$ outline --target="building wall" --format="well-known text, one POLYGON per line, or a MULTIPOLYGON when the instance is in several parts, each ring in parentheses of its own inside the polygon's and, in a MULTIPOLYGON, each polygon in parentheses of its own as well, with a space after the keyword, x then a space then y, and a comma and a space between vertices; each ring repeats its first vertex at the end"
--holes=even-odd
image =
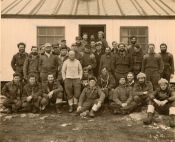
POLYGON ((111 46, 111 42, 115 40, 119 42, 120 38, 120 26, 148 26, 149 34, 149 43, 155 43, 157 52, 159 51, 159 47, 160 43, 164 42, 167 43, 169 49, 168 50, 175 55, 174 45, 175 29, 175 20, 123 20, 111 19, 105 20, 97 19, 99 20, 89 19, 66 19, 68 20, 62 19, 2 19, 1 22, 1 31, 2 29, 1 36, 1 71, 0 69, 1 77, 1 81, 6 81, 11 80, 13 72, 13 71, 10 64, 12 57, 18 50, 16 45, 20 42, 25 42, 27 46, 26 50, 30 53, 30 47, 37 44, 37 26, 65 26, 65 37, 67 40, 68 45, 71 45, 71 43, 75 42, 75 38, 79 33, 79 24, 106 24, 106 36, 107 40, 111 46))

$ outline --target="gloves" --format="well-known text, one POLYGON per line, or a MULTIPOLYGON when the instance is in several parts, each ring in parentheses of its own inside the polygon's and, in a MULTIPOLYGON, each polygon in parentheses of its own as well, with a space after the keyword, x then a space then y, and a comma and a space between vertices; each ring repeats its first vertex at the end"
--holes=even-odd
POLYGON ((32 98, 32 96, 28 96, 27 98, 27 102, 30 102, 32 98))

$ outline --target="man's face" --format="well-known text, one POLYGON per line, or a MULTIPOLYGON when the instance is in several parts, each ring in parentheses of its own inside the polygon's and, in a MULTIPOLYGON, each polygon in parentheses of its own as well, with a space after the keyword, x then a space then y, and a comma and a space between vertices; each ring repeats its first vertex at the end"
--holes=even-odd
POLYGON ((84 77, 88 77, 88 71, 84 71, 83 74, 84 77))
POLYGON ((124 85, 126 82, 125 78, 121 78, 119 81, 119 84, 124 85))
POLYGON ((14 83, 17 84, 20 82, 20 77, 19 76, 15 76, 13 79, 14 83))
POLYGON ((39 52, 41 53, 39 54, 43 54, 45 51, 45 47, 41 47, 39 52))
POLYGON ((145 78, 144 77, 140 77, 138 80, 140 84, 143 84, 145 82, 145 78))
POLYGON ((101 45, 97 45, 96 48, 97 51, 101 51, 102 47, 101 45))
POLYGON ((76 38, 76 43, 79 44, 81 43, 81 40, 77 39, 76 38))
POLYGON ((36 78, 34 77, 30 77, 29 80, 30 85, 34 85, 36 82, 36 78))
POLYGON ((134 78, 133 74, 128 74, 127 76, 127 80, 130 82, 134 80, 134 78))
POLYGON ((112 43, 113 48, 117 48, 117 43, 115 42, 112 43))
POLYGON ((89 86, 92 87, 94 87, 96 85, 96 81, 94 80, 90 80, 89 82, 89 86))
POLYGON ((153 52, 154 54, 154 48, 156 48, 152 45, 149 45, 148 49, 148 53, 152 54, 153 52))
POLYGON ((106 47, 105 52, 108 56, 109 55, 111 51, 109 50, 111 49, 107 48, 106 47))
POLYGON ((45 46, 45 51, 48 53, 50 53, 52 48, 51 46, 47 46, 46 48, 45 46))
POLYGON ((65 49, 61 49, 60 54, 63 56, 67 55, 67 50, 65 49))
POLYGON ((95 41, 91 41, 90 44, 91 47, 95 47, 95 41))
POLYGON ((86 34, 84 34, 83 37, 84 40, 88 40, 88 35, 86 34))
POLYGON ((70 60, 74 60, 75 58, 75 52, 71 51, 69 53, 69 58, 70 60))
POLYGON ((103 38, 103 34, 102 33, 98 33, 98 38, 101 39, 103 38))
POLYGON ((59 53, 59 48, 58 47, 54 47, 53 50, 54 53, 58 55, 59 53))
POLYGON ((103 76, 107 75, 107 69, 105 68, 103 69, 102 69, 101 73, 102 71, 102 75, 105 75, 103 76))
POLYGON ((165 83, 161 83, 160 86, 161 90, 166 90, 168 85, 165 83))
POLYGON ((137 40, 135 37, 131 39, 131 44, 136 44, 137 40))
POLYGON ((31 51, 33 55, 37 55, 38 53, 38 49, 36 48, 32 48, 32 51, 31 51))
POLYGON ((54 76, 52 75, 48 75, 48 82, 51 83, 54 81, 54 76))
POLYGON ((120 44, 119 47, 119 51, 123 51, 121 52, 125 51, 125 46, 122 44, 120 44))
POLYGON ((90 53, 90 49, 89 48, 85 48, 85 52, 88 53, 90 53))
POLYGON ((61 44, 61 46, 64 46, 62 47, 66 46, 66 41, 62 41, 61 44))
POLYGON ((20 53, 24 53, 25 51, 25 46, 23 45, 19 45, 18 49, 20 53))
POLYGON ((166 45, 161 45, 160 48, 161 52, 166 52, 167 48, 166 45))

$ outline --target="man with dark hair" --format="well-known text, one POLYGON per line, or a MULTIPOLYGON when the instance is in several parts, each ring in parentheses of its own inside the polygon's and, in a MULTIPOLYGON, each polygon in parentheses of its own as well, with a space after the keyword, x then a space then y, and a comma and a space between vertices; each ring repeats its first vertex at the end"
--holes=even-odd
POLYGON ((122 76, 126 76, 128 72, 130 72, 132 68, 132 61, 131 57, 126 50, 125 44, 124 43, 120 43, 119 45, 118 43, 118 54, 115 54, 113 58, 112 65, 112 67, 115 69, 113 69, 115 73, 115 77, 117 85, 118 85, 119 81, 119 80, 122 76))
POLYGON ((60 54, 59 44, 52 44, 52 49, 53 47, 52 52, 52 54, 55 55, 59 56, 60 54))
POLYGON ((135 82, 134 73, 130 72, 129 72, 126 77, 127 81, 126 85, 127 83, 127 87, 128 86, 132 88, 134 87, 135 82))
POLYGON ((96 60, 94 55, 91 53, 90 46, 89 45, 85 45, 85 51, 83 57, 81 59, 81 64, 83 68, 84 69, 88 69, 89 73, 92 74, 93 74, 93 70, 94 70, 97 64, 96 65, 96 60))
POLYGON ((8 107, 8 113, 17 112, 20 110, 22 104, 21 101, 21 96, 23 92, 22 93, 23 89, 23 85, 20 81, 20 74, 14 73, 13 75, 13 79, 12 81, 5 84, 2 89, 2 95, 6 97, 4 102, 3 103, 3 107, 4 105, 7 109, 8 107))
POLYGON ((161 56, 163 60, 164 64, 164 69, 161 75, 161 77, 166 79, 166 80, 170 81, 170 78, 173 78, 174 72, 174 59, 172 54, 168 52, 167 51, 167 45, 164 43, 163 42, 160 46, 160 49, 161 53, 159 53, 161 56))
POLYGON ((118 45, 116 41, 113 41, 112 44, 112 52, 113 54, 117 54, 118 52, 118 45))
POLYGON ((111 67, 114 65, 112 65, 113 55, 112 56, 110 47, 107 47, 105 50, 105 54, 101 56, 99 67, 99 74, 103 68, 107 68, 108 72, 111 74, 113 74, 114 73, 113 68, 115 67, 111 67))
POLYGON ((28 82, 24 87, 22 97, 22 107, 24 111, 30 111, 28 112, 32 111, 34 113, 38 112, 40 109, 40 102, 42 98, 42 88, 40 84, 38 83, 36 78, 35 75, 31 74, 28 78, 28 82))
POLYGON ((63 88, 58 81, 54 80, 54 78, 53 74, 49 74, 48 76, 48 80, 47 83, 43 84, 42 86, 42 90, 43 96, 41 97, 43 97, 40 104, 40 109, 42 110, 46 110, 44 109, 48 106, 47 105, 53 104, 55 109, 55 112, 60 114, 61 112, 60 108, 61 108, 62 101, 63 97, 63 88))
POLYGON ((69 52, 70 48, 66 45, 66 40, 64 39, 62 40, 61 40, 60 44, 60 48, 65 47, 66 47, 69 52))
POLYGON ((76 39, 76 43, 75 43, 79 52, 81 55, 82 57, 84 52, 84 47, 82 43, 81 42, 82 38, 79 36, 77 36, 76 39))
POLYGON ((81 43, 84 48, 86 44, 87 46, 88 42, 88 34, 87 33, 83 33, 82 36, 82 38, 81 43))
POLYGON ((98 87, 96 83, 97 81, 95 77, 91 77, 90 79, 89 77, 89 85, 85 88, 83 90, 80 96, 77 110, 76 114, 79 115, 79 114, 82 115, 86 116, 89 111, 89 116, 91 117, 95 117, 95 112, 99 110, 101 106, 104 101, 105 97, 105 95, 102 90, 98 87))
POLYGON ((57 72, 59 64, 59 61, 57 56, 52 54, 51 51, 52 47, 50 43, 46 43, 45 46, 45 54, 43 55, 41 55, 39 65, 40 74, 41 82, 43 83, 47 81, 47 78, 48 74, 53 74, 56 79, 57 77, 57 72))
POLYGON ((155 110, 161 114, 169 114, 170 116, 170 123, 169 121, 170 127, 175 127, 175 92, 170 89, 168 85, 168 81, 165 79, 160 79, 158 83, 160 87, 153 93, 150 96, 150 100, 147 111, 148 115, 146 119, 143 120, 144 124, 148 125, 152 123, 153 119, 154 111, 155 110))
POLYGON ((102 52, 103 53, 104 53, 106 48, 108 47, 108 43, 104 37, 104 32, 103 31, 99 31, 98 34, 98 41, 101 41, 102 45, 102 50, 101 48, 102 52))
POLYGON ((23 68, 24 62, 28 55, 25 51, 26 45, 27 44, 20 42, 22 43, 18 43, 17 45, 19 52, 13 56, 12 60, 11 61, 11 66, 15 73, 19 73, 21 77, 22 80, 23 78, 23 68))
POLYGON ((128 52, 132 57, 132 55, 134 52, 134 48, 137 42, 137 37, 135 36, 131 36, 130 39, 130 43, 127 48, 128 48, 128 52))
POLYGON ((91 40, 90 43, 90 44, 91 51, 94 55, 96 51, 96 42, 93 40, 91 40))
POLYGON ((148 47, 148 54, 144 55, 142 64, 142 68, 141 71, 146 74, 148 82, 149 81, 151 81, 155 90, 158 88, 158 82, 160 78, 160 75, 163 71, 164 65, 163 66, 163 61, 160 55, 160 54, 155 53, 155 45, 153 44, 149 44, 148 47))
POLYGON ((135 79, 137 75, 140 71, 141 72, 143 57, 144 55, 142 50, 140 46, 137 44, 136 44, 132 47, 134 48, 133 52, 131 56, 132 58, 132 62, 133 66, 132 67, 132 72, 134 73, 135 79))
POLYGON ((24 79, 28 80, 28 76, 31 74, 34 74, 37 78, 38 81, 39 79, 39 59, 38 48, 36 46, 32 46, 31 51, 31 52, 27 58, 26 59, 24 63, 23 69, 24 79))

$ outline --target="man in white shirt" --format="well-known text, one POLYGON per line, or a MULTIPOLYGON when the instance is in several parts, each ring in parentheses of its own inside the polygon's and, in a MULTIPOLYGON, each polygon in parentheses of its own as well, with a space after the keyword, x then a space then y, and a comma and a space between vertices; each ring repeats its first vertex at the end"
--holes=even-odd
POLYGON ((76 110, 76 109, 78 102, 79 97, 81 93, 81 85, 82 71, 82 67, 79 61, 80 60, 75 59, 75 52, 71 50, 70 52, 69 50, 69 59, 65 60, 62 67, 62 76, 64 81, 65 89, 67 95, 69 107, 69 111, 70 113, 74 111, 72 110, 76 110))

